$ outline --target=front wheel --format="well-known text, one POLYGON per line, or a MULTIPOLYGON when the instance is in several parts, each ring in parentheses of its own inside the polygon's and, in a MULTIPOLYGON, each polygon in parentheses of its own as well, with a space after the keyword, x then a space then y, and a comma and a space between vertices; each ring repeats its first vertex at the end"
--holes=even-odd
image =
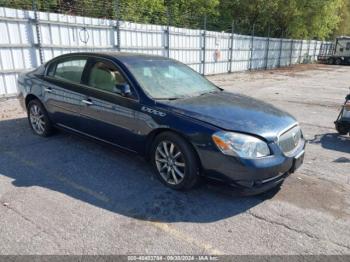
POLYGON ((180 136, 171 132, 165 132, 157 136, 153 144, 151 151, 151 158, 152 164, 160 180, 168 187, 178 190, 183 190, 192 188, 199 180, 199 163, 194 150, 189 143, 180 136))
POLYGON ((27 108, 28 118, 30 126, 34 133, 40 136, 46 137, 52 134, 53 132, 53 128, 49 118, 47 112, 44 107, 41 103, 40 101, 35 99, 29 102, 27 108))

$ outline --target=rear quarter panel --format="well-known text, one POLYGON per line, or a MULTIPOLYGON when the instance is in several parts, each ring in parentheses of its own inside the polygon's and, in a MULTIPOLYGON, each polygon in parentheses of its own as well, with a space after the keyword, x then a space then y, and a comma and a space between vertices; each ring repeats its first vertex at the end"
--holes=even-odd
POLYGON ((25 109, 25 100, 28 95, 33 95, 41 99, 43 95, 43 91, 41 85, 42 80, 41 80, 40 76, 42 75, 44 70, 44 66, 43 66, 31 71, 25 72, 19 75, 17 82, 18 88, 18 96, 21 102, 22 107, 25 109))

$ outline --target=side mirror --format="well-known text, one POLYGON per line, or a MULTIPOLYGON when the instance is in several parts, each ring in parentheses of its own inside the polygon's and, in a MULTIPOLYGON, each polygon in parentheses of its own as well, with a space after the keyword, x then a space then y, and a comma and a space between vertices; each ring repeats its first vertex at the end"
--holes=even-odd
POLYGON ((114 89, 114 92, 117 93, 121 94, 123 96, 127 97, 131 95, 131 91, 130 86, 126 83, 122 83, 124 84, 117 84, 114 89))

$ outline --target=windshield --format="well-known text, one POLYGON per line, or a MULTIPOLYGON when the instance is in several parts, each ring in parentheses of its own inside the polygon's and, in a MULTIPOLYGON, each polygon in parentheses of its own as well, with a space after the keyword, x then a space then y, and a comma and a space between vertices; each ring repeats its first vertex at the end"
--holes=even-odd
POLYGON ((175 99, 195 96, 210 92, 221 91, 216 86, 187 66, 172 60, 141 60, 135 61, 128 62, 127 67, 131 71, 145 92, 154 99, 175 99))

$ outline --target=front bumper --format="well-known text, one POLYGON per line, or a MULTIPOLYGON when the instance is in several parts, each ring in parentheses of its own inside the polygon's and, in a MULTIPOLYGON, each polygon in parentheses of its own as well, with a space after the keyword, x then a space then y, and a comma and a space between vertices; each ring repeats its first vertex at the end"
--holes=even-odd
POLYGON ((277 187, 281 185, 287 177, 291 174, 290 172, 286 172, 285 174, 273 178, 267 182, 259 183, 254 184, 252 187, 249 187, 233 185, 242 195, 255 195, 263 193, 277 187))
POLYGON ((244 192, 258 193, 266 191, 281 184, 286 177, 295 172, 295 169, 299 167, 302 164, 305 150, 305 142, 304 139, 292 156, 287 156, 282 153, 277 145, 273 143, 270 145, 273 155, 259 159, 244 159, 223 155, 221 152, 213 150, 207 150, 200 153, 203 168, 206 176, 214 179, 223 181, 240 189, 244 192))

